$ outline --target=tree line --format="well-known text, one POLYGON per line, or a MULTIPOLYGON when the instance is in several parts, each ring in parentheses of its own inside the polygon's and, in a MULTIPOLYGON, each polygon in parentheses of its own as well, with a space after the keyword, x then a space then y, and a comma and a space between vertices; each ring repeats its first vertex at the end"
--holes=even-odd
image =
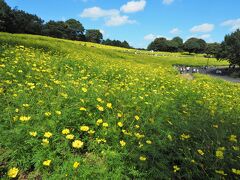
MULTIPOLYGON (((208 49, 213 47, 211 46, 214 44, 207 44, 203 39, 193 38, 188 39, 186 42, 183 42, 183 39, 179 37, 175 37, 171 40, 167 40, 166 38, 160 37, 161 38, 157 38, 152 42, 150 43, 147 49, 150 50, 157 51, 176 52, 183 52, 183 51, 191 53, 203 53, 207 52, 208 49)), ((219 45, 218 43, 217 45, 219 45)))
POLYGON ((210 57, 214 57, 218 59, 219 60, 228 60, 231 65, 239 65, 240 67, 240 31, 239 29, 234 32, 230 34, 225 36, 224 41, 221 43, 206 43, 203 39, 195 38, 189 38, 187 41, 183 42, 183 39, 179 37, 176 37, 170 40, 168 40, 165 38, 161 37, 157 38, 152 42, 148 45, 147 50, 159 51, 172 52, 188 52, 189 54, 194 53, 198 53, 205 54, 205 57, 210 58, 210 57))
POLYGON ((30 14, 24 11, 20 10, 16 8, 13 9, 7 5, 7 4, 4 0, 0 0, 0 31, 5 32, 14 33, 31 34, 47 36, 72 40, 92 42, 95 43, 101 43, 112 46, 118 46, 128 48, 130 48, 129 44, 125 41, 122 42, 117 40, 114 40, 110 43, 109 39, 103 41, 103 35, 100 30, 94 29, 85 29, 83 25, 77 20, 73 19, 69 19, 65 21, 55 21, 51 20, 45 23, 41 18, 36 15, 30 14))

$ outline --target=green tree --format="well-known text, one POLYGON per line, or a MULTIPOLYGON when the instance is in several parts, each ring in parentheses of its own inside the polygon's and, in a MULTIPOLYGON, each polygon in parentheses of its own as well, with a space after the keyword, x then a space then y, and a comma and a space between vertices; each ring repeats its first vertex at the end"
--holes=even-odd
POLYGON ((127 41, 124 41, 122 42, 118 40, 113 40, 107 39, 105 40, 104 41, 103 39, 102 44, 112 46, 122 47, 127 48, 132 48, 127 41))
POLYGON ((44 21, 40 18, 38 16, 27 13, 25 11, 19 10, 13 10, 14 18, 13 23, 13 27, 12 32, 17 33, 37 34, 41 34, 42 32, 43 23, 44 21))
POLYGON ((86 36, 86 40, 90 42, 98 43, 102 43, 101 42, 103 38, 103 36, 101 32, 100 31, 100 30, 93 29, 89 29, 88 31, 87 29, 85 36, 86 36))
POLYGON ((198 49, 196 53, 204 53, 206 49, 207 45, 207 43, 202 39, 198 39, 198 41, 197 41, 200 47, 200 49, 198 49))
POLYGON ((177 52, 178 50, 178 43, 177 42, 172 40, 168 40, 167 43, 166 51, 171 52, 177 52))
POLYGON ((204 40, 196 38, 191 38, 189 39, 185 42, 183 48, 184 46, 184 50, 190 53, 203 53, 205 51, 206 47, 206 42, 204 40))
POLYGON ((84 32, 85 30, 82 24, 78 21, 74 19, 70 19, 65 22, 67 26, 68 38, 68 39, 77 40, 85 40, 84 32))
POLYGON ((217 54, 216 56, 219 60, 223 60, 224 59, 229 61, 231 63, 229 64, 238 65, 240 66, 240 31, 239 29, 234 32, 230 34, 225 36, 224 40, 221 44, 220 49, 217 54))
POLYGON ((207 55, 207 57, 215 57, 219 51, 221 46, 220 45, 219 43, 208 43, 206 48, 205 52, 207 55))
POLYGON ((177 51, 182 51, 183 45, 183 39, 179 37, 175 37, 171 40, 177 44, 177 51))
POLYGON ((13 25, 14 16, 12 11, 11 9, 4 0, 0 0, 0 31, 2 31, 11 32, 13 25))
POLYGON ((124 41, 120 44, 122 44, 121 47, 128 48, 132 48, 127 41, 124 41))
POLYGON ((63 38, 67 39, 68 37, 67 25, 62 21, 51 21, 47 22, 44 26, 43 31, 43 35, 59 38, 63 38))
POLYGON ((168 42, 166 38, 160 37, 162 38, 157 38, 152 42, 150 43, 147 49, 149 50, 160 51, 167 51, 168 49, 168 42))

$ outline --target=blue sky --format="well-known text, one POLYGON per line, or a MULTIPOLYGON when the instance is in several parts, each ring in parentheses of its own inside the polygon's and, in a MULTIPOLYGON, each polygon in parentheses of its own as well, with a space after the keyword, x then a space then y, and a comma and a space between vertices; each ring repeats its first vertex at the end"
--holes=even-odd
POLYGON ((176 36, 180 36, 185 40, 193 36, 205 39, 208 42, 221 42, 225 35, 240 27, 240 0, 132 0, 49 0, 5 0, 9 5, 33 14, 40 16, 44 21, 53 20, 66 20, 70 18, 74 18, 80 21, 86 29, 101 29, 105 38, 123 40, 127 40, 133 47, 146 47, 155 37, 165 37, 169 39, 176 36))

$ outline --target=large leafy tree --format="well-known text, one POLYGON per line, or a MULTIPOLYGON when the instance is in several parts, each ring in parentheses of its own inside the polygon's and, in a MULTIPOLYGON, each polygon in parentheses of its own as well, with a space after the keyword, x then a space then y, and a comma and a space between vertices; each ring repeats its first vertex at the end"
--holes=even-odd
POLYGON ((103 40, 102 43, 102 44, 107 45, 121 47, 128 48, 132 48, 127 41, 124 41, 122 42, 118 40, 114 40, 106 39, 107 40, 103 40))
POLYGON ((43 23, 44 21, 40 18, 38 16, 27 13, 21 10, 13 10, 14 17, 13 26, 12 32, 17 33, 37 34, 41 34, 42 32, 43 23))
POLYGON ((148 49, 148 50, 161 51, 174 52, 181 51, 183 43, 183 41, 180 37, 176 37, 171 40, 167 40, 166 38, 160 37, 162 38, 157 38, 152 42, 149 44, 148 49))
POLYGON ((65 22, 67 27, 68 37, 68 39, 77 40, 83 40, 85 39, 84 32, 85 30, 82 24, 78 21, 74 19, 70 19, 65 22))
POLYGON ((225 36, 224 40, 221 44, 220 50, 218 52, 216 57, 221 60, 221 59, 225 59, 229 61, 230 63, 234 65, 239 65, 240 67, 240 31, 239 29, 234 32, 230 34, 225 36))
POLYGON ((43 33, 43 35, 59 38, 66 38, 67 40, 68 36, 68 33, 67 26, 64 21, 51 21, 47 22, 44 26, 43 33))
POLYGON ((175 37, 171 40, 177 44, 177 51, 182 51, 183 45, 183 39, 179 37, 175 37))
POLYGON ((11 32, 13 24, 14 17, 13 13, 11 9, 6 3, 4 0, 0 0, 0 31, 2 31, 11 32))
POLYGON ((160 37, 161 38, 156 38, 153 42, 149 44, 148 49, 148 50, 161 51, 167 51, 168 47, 168 42, 166 38, 160 37))
POLYGON ((201 39, 195 38, 191 38, 187 40, 184 44, 184 50, 190 53, 203 53, 205 50, 207 45, 205 41, 201 39))
POLYGON ((220 49, 220 44, 218 43, 208 43, 206 48, 205 53, 206 53, 208 57, 215 57, 219 51, 220 49))
POLYGON ((103 38, 103 36, 101 32, 100 31, 100 30, 93 29, 89 29, 88 31, 87 29, 85 36, 86 36, 86 40, 90 42, 98 43, 102 43, 101 42, 103 38))

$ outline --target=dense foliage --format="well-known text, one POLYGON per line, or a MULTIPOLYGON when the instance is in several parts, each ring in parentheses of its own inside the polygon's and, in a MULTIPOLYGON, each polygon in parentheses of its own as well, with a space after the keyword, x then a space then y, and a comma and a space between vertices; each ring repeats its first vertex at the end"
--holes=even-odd
POLYGON ((98 30, 92 29, 86 31, 86 36, 85 34, 86 38, 86 39, 88 42, 99 43, 102 41, 103 37, 102 33, 98 30))
POLYGON ((240 31, 239 29, 234 32, 228 35, 226 35, 224 40, 221 44, 221 46, 216 56, 219 60, 220 59, 228 60, 231 64, 235 65, 239 65, 240 67, 240 31))
POLYGON ((206 48, 205 53, 206 53, 208 57, 216 57, 219 52, 220 52, 220 48, 221 48, 219 43, 208 43, 206 48))
MULTIPOLYGON (((169 57, 155 57, 155 53, 141 52, 134 54, 135 50, 129 50, 107 46, 97 45, 93 48, 91 43, 61 40, 38 36, 22 35, 15 35, 0 33, 1 46, 0 51, 0 122, 0 177, 4 179, 10 178, 29 179, 72 179, 76 178, 89 179, 232 179, 238 179, 240 174, 239 158, 240 154, 240 133, 239 128, 240 122, 239 85, 230 83, 200 75, 191 80, 184 79, 171 68, 173 60, 188 63, 203 63, 202 57, 196 56, 194 60, 187 57, 177 57, 177 53, 173 54, 169 53, 169 57)), ((220 63, 213 59, 209 63, 220 63)))
POLYGON ((196 38, 191 38, 187 40, 184 44, 184 50, 190 53, 204 53, 207 46, 206 42, 204 40, 196 38))
POLYGON ((106 39, 107 40, 103 40, 102 44, 107 45, 120 47, 127 48, 133 48, 127 43, 129 42, 125 41, 122 42, 118 40, 114 40, 106 39))
POLYGON ((152 41, 149 45, 147 49, 149 50, 158 51, 175 52, 183 51, 182 50, 183 45, 183 41, 180 37, 176 37, 171 40, 167 40, 167 39, 162 37, 160 38, 156 38, 153 42, 152 41))

